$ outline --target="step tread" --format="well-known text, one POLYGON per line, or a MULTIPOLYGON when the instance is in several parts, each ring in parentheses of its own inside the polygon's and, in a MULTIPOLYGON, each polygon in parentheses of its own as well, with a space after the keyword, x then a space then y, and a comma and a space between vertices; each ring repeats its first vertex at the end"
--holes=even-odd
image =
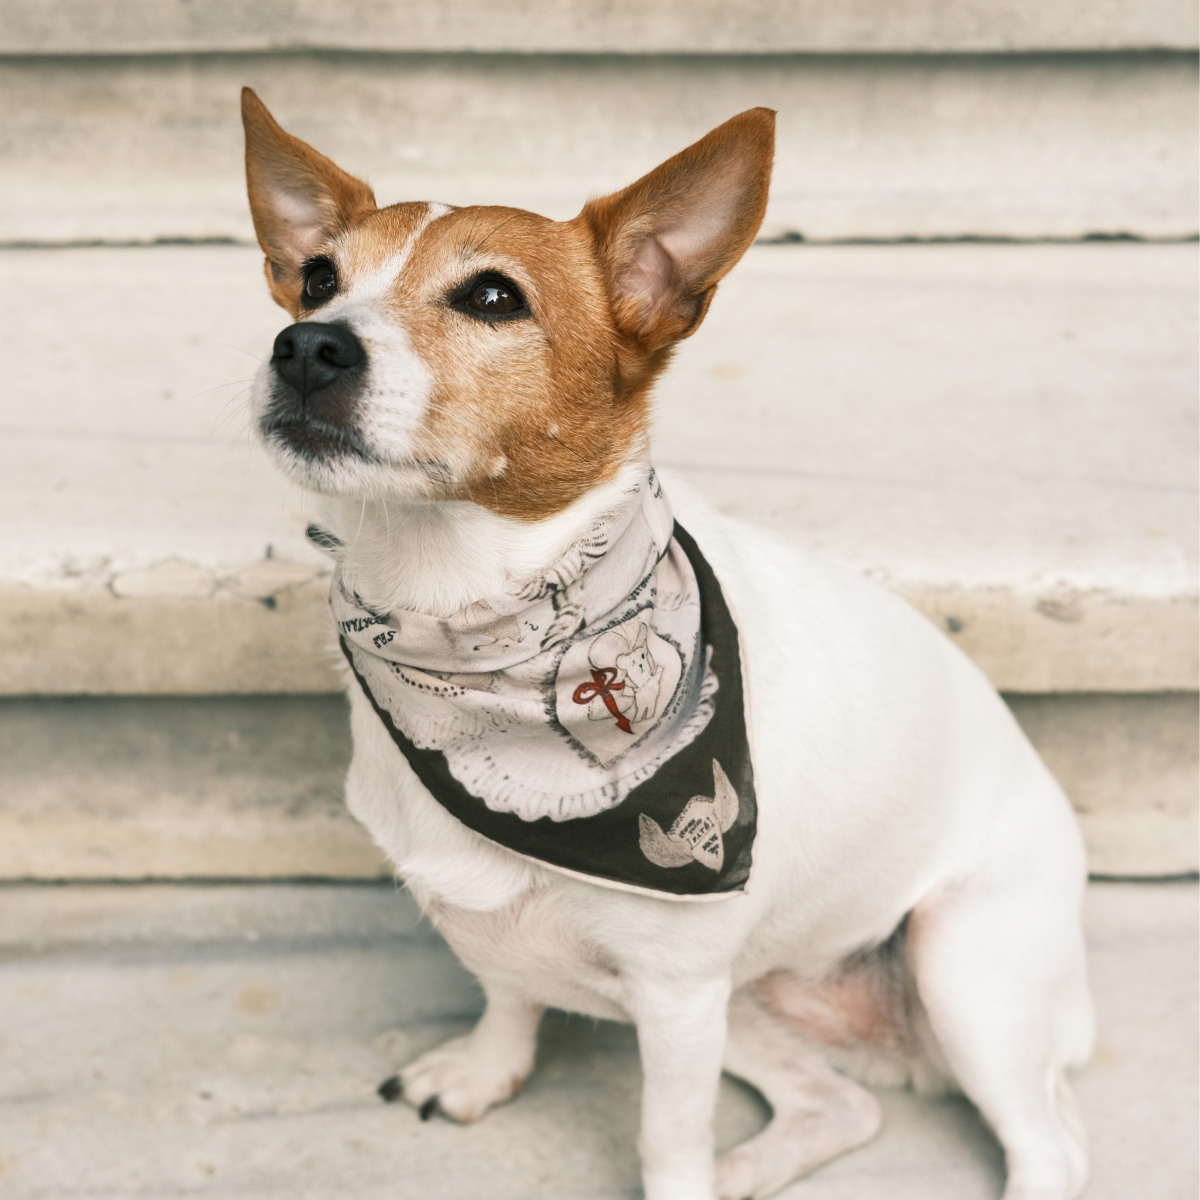
POLYGON ((1072 0, 958 0, 949 6, 936 0, 902 0, 881 6, 871 0, 744 0, 732 7, 724 0, 625 0, 600 6, 589 0, 527 0, 500 8, 480 0, 447 0, 435 5, 409 0, 382 5, 366 0, 260 0, 251 6, 224 0, 195 5, 128 0, 119 5, 97 5, 86 0, 8 0, 0 43, 0 54, 89 54, 284 50, 315 47, 373 51, 565 53, 921 53, 1062 51, 1163 48, 1192 49, 1199 43, 1195 7, 1182 0, 1113 0, 1101 5, 1072 0))
MULTIPOLYGON (((1014 691, 1195 688, 1196 538, 1194 248, 1185 246, 756 247, 724 286, 703 329, 683 347, 659 389, 655 458, 702 488, 716 503, 881 579, 951 626, 999 684, 1014 691)), ((250 376, 286 318, 266 299, 256 249, 223 246, 4 252, 5 271, 22 304, 9 321, 14 344, 29 348, 10 371, 0 408, 1 603, 11 618, 0 633, 0 691, 133 691, 324 690, 336 685, 320 638, 324 559, 304 542, 304 498, 273 471, 249 435, 243 400, 250 376), (266 657, 235 668, 252 629, 280 633, 266 657), (300 658, 271 666, 302 628, 300 658), (203 628, 214 644, 189 650, 188 631, 203 628)))
MULTIPOLYGON (((395 1197, 397 1185, 428 1200, 486 1193, 493 1200, 549 1195, 598 1200, 637 1191, 636 1128, 640 1075, 633 1029, 551 1014, 541 1032, 538 1065, 521 1097, 466 1129, 379 1102, 374 1087, 412 1057, 467 1028, 480 1009, 479 990, 426 923, 415 927, 415 905, 389 888, 275 888, 7 888, 0 890, 0 1004, 22 1050, 5 1064, 5 1181, 14 1193, 62 1200, 82 1194, 205 1193, 227 1197, 350 1195, 366 1200, 395 1197)), ((1102 1036, 1095 1060, 1073 1081, 1093 1151, 1088 1200, 1194 1195, 1196 1187, 1196 885, 1092 885, 1084 917, 1102 1036)), ((879 1139, 815 1172, 796 1193, 819 1200, 981 1200, 999 1194, 1003 1169, 996 1146, 966 1102, 881 1091, 886 1121, 879 1139)), ((724 1082, 716 1127, 722 1148, 755 1132, 767 1115, 749 1091, 724 1082)))

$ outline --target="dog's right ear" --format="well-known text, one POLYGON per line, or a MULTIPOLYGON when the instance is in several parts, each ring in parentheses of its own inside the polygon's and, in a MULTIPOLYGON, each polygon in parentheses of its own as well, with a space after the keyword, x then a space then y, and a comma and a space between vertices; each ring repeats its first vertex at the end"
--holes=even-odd
POLYGON ((331 237, 377 207, 370 186, 348 174, 305 143, 283 131, 251 88, 245 87, 241 97, 249 201, 258 241, 266 256, 265 270, 272 297, 296 317, 302 283, 301 265, 331 237))

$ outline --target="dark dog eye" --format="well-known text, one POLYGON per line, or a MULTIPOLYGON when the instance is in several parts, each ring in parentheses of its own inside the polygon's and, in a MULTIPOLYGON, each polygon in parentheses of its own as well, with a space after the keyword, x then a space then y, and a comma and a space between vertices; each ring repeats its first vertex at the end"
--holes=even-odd
POLYGON ((305 279, 304 296, 309 305, 319 304, 330 298, 337 291, 337 276, 332 264, 325 262, 317 262, 308 269, 305 279))
POLYGON ((470 315, 493 321, 509 318, 518 318, 530 315, 526 301, 520 290, 508 279, 500 275, 489 273, 478 276, 462 285, 450 302, 453 307, 470 315))
POLYGON ((523 306, 523 300, 516 289, 500 281, 488 281, 478 285, 467 297, 467 305, 475 311, 491 315, 512 313, 523 306))

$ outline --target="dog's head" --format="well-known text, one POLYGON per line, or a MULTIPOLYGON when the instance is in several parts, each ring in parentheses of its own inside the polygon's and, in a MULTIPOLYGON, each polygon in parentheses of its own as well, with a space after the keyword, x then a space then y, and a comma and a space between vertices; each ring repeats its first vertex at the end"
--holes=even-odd
POLYGON ((577 218, 561 223, 513 208, 406 203, 379 209, 370 188, 280 128, 251 90, 242 91, 250 204, 272 296, 297 322, 282 332, 255 383, 253 413, 264 440, 284 468, 307 488, 333 494, 398 495, 412 500, 469 499, 505 516, 533 520, 556 513, 616 471, 646 440, 649 388, 676 343, 699 327, 719 281, 750 246, 765 211, 773 151, 773 111, 755 108, 730 120, 623 191, 587 203, 577 218))

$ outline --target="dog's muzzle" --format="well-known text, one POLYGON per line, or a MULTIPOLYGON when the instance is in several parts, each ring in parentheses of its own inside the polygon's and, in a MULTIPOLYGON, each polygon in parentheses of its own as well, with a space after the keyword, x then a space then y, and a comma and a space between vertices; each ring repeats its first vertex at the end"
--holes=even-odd
POLYGON ((356 397, 367 365, 367 354, 356 335, 346 325, 301 322, 284 329, 275 340, 271 365, 275 380, 271 400, 261 422, 263 436, 277 439, 309 458, 344 452, 370 457, 355 424, 356 397))

